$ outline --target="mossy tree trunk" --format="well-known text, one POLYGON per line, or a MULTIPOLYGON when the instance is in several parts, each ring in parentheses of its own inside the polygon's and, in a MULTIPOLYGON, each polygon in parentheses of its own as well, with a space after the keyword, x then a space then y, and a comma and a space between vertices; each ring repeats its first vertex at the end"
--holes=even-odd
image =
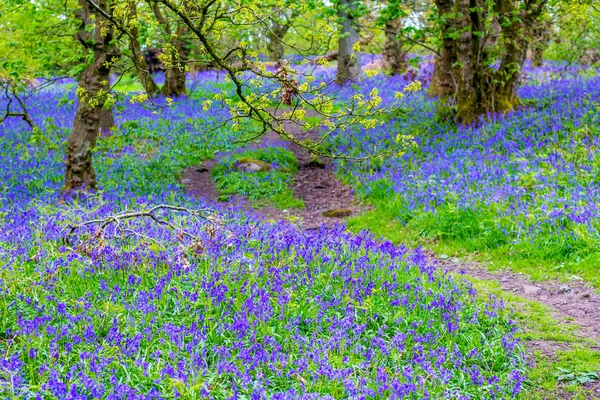
POLYGON ((353 14, 355 9, 353 0, 339 0, 337 11, 339 17, 341 21, 341 35, 338 44, 338 62, 336 78, 336 82, 340 84, 344 84, 350 81, 357 81, 361 75, 361 70, 360 53, 354 50, 354 46, 359 40, 358 32, 356 28, 353 14))
MULTIPOLYGON (((94 170, 92 166, 92 151, 95 146, 102 124, 109 125, 112 118, 112 111, 103 106, 107 98, 107 86, 109 82, 111 65, 120 57, 116 46, 112 43, 113 35, 112 25, 91 7, 86 0, 79 0, 80 9, 78 13, 81 23, 78 39, 84 46, 94 54, 93 62, 89 64, 79 77, 78 86, 78 104, 71 135, 68 140, 65 168, 65 180, 63 192, 84 189, 94 189, 96 185, 96 179, 94 170), (91 25, 95 27, 91 30, 85 28, 91 25)), ((110 14, 110 6, 106 0, 99 0, 97 5, 110 14)))
POLYGON ((447 99, 456 106, 456 120, 461 123, 470 123, 490 113, 505 113, 513 110, 521 105, 518 96, 522 67, 525 60, 528 37, 526 27, 530 26, 537 20, 546 4, 546 0, 497 0, 492 3, 485 3, 481 0, 435 0, 439 12, 446 16, 447 32, 443 38, 444 48, 436 63, 436 72, 438 81, 432 92, 447 99), (452 93, 447 77, 455 79, 456 84, 452 93), (493 67, 494 61, 499 61, 499 66, 493 67))

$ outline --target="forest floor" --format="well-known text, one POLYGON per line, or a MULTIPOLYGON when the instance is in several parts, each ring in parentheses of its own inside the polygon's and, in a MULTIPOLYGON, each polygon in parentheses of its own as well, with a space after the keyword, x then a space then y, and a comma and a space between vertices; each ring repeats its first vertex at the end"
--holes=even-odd
MULTIPOLYGON (((600 380, 582 384, 577 378, 586 377, 577 372, 583 370, 597 370, 600 363, 600 295, 596 289, 583 281, 533 280, 523 273, 512 271, 508 268, 492 271, 482 262, 466 257, 457 257, 436 253, 423 244, 431 262, 454 276, 464 278, 473 284, 482 298, 496 296, 512 309, 521 326, 521 338, 532 362, 531 387, 524 398, 531 399, 600 399, 600 380)), ((229 204, 273 221, 288 220, 305 229, 318 229, 322 224, 329 227, 360 215, 371 214, 366 220, 351 225, 352 230, 369 229, 368 221, 373 218, 381 218, 371 206, 358 200, 351 188, 343 184, 336 176, 330 160, 320 160, 316 162, 304 148, 291 144, 287 146, 298 159, 298 171, 294 178, 293 190, 296 197, 304 201, 305 207, 287 210, 280 210, 268 204, 257 205, 239 195, 229 197, 229 204), (340 214, 335 217, 327 217, 322 214, 328 211, 334 211, 340 214)), ((185 170, 181 180, 190 194, 215 202, 222 200, 211 178, 210 170, 216 164, 216 160, 209 160, 200 165, 185 170)), ((384 239, 394 240, 395 221, 390 221, 387 229, 379 230, 379 235, 384 239)), ((295 125, 290 125, 285 128, 301 141, 312 133, 304 132, 295 125)), ((279 138, 274 132, 269 132, 263 139, 270 140, 279 138)))

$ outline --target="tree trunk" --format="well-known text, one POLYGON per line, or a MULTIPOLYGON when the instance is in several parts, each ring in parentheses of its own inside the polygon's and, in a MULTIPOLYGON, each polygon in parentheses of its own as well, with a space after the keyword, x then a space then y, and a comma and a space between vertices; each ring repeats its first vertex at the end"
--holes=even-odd
POLYGON ((354 19, 353 14, 354 8, 354 4, 352 0, 340 0, 338 7, 338 16, 342 22, 341 36, 339 42, 338 64, 337 69, 336 82, 343 85, 349 81, 358 81, 361 75, 361 69, 360 54, 354 50, 354 46, 359 40, 358 33, 354 25, 354 19))
MULTIPOLYGON (((452 19, 446 18, 443 23, 441 30, 442 38, 442 47, 439 55, 436 55, 433 74, 428 94, 433 97, 438 97, 445 100, 455 97, 458 89, 456 76, 458 72, 455 66, 457 60, 456 41, 448 36, 454 27, 452 19)), ((453 0, 435 0, 439 15, 449 15, 453 10, 453 0)))
POLYGON ((402 27, 402 20, 400 17, 387 20, 384 26, 385 37, 386 39, 383 50, 383 59, 385 68, 390 76, 396 75, 404 73, 407 69, 406 52, 404 48, 404 41, 400 35, 402 27))
POLYGON ((534 67, 539 67, 543 65, 543 53, 547 45, 548 35, 548 31, 546 25, 543 21, 536 21, 531 29, 531 38, 530 45, 532 65, 534 67))
MULTIPOLYGON (((100 111, 100 123, 99 132, 101 136, 105 136, 109 135, 112 128, 116 127, 113 110, 112 107, 108 108, 103 106, 100 111)), ((109 93, 111 87, 110 82, 107 82, 103 89, 105 93, 109 93)))
POLYGON ((498 23, 493 23, 488 32, 484 31, 484 21, 490 17, 484 13, 486 9, 480 0, 435 0, 440 15, 445 15, 442 55, 436 61, 435 80, 430 91, 447 98, 451 92, 448 78, 456 79, 456 119, 462 123, 470 123, 490 113, 505 113, 513 110, 521 105, 518 95, 522 67, 525 61, 527 38, 525 27, 532 26, 542 11, 547 0, 525 0, 524 4, 516 4, 516 0, 508 0, 496 1, 494 12, 498 17, 498 23), (501 49, 500 66, 496 69, 491 66, 495 60, 493 55, 498 53, 501 49), (457 36, 450 36, 445 32, 457 32, 457 36), (491 48, 502 45, 500 50, 491 48))
MULTIPOLYGON (((316 64, 324 60, 327 61, 333 61, 338 59, 339 55, 339 49, 337 49, 315 58, 310 61, 310 64, 316 64)), ((364 46, 362 45, 367 45, 374 39, 374 35, 370 35, 368 36, 360 39, 359 41, 359 45, 364 46)))
POLYGON ((187 93, 186 84, 186 64, 188 52, 184 42, 184 36, 187 32, 187 26, 179 22, 175 36, 172 37, 167 53, 170 58, 170 61, 165 74, 165 82, 162 89, 162 94, 169 97, 176 97, 188 94, 187 93))
MULTIPOLYGON (((119 56, 117 48, 111 43, 113 35, 112 25, 106 22, 100 26, 97 22, 106 20, 87 4, 87 0, 79 0, 80 8, 78 15, 82 22, 78 36, 80 42, 94 53, 94 62, 88 65, 79 78, 78 105, 71 135, 68 141, 66 160, 65 185, 62 192, 83 189, 94 189, 96 185, 95 173, 92 166, 92 152, 99 134, 106 96, 106 89, 109 78, 111 65, 119 56), (90 32, 86 31, 86 26, 96 23, 95 28, 90 32)), ((96 4, 108 13, 111 12, 106 0, 99 0, 96 4)))
POLYGON ((288 30, 289 26, 279 24, 278 22, 274 22, 270 28, 267 33, 267 50, 269 54, 270 60, 277 62, 283 58, 284 54, 284 49, 282 40, 288 30))
MULTIPOLYGON (((130 29, 131 41, 131 50, 133 54, 136 71, 139 79, 143 86, 146 93, 149 97, 153 97, 160 91, 154 80, 150 72, 144 56, 141 50, 141 46, 138 38, 139 36, 139 31, 137 23, 132 24, 130 29)), ((130 21, 137 21, 137 8, 135 0, 129 0, 129 17, 130 21)))
POLYGON ((99 132, 102 137, 102 135, 106 136, 110 134, 112 128, 115 128, 116 126, 112 109, 107 109, 106 107, 102 107, 100 111, 100 123, 99 132))

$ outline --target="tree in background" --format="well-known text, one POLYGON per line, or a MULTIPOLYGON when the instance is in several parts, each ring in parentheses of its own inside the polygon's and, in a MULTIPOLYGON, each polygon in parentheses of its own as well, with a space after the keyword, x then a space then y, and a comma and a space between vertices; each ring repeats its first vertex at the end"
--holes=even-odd
POLYGON ((403 18, 407 15, 401 8, 400 0, 390 0, 387 5, 382 11, 379 20, 379 24, 383 26, 385 41, 382 53, 385 68, 387 73, 391 75, 395 75, 404 73, 408 66, 406 58, 407 54, 407 49, 405 45, 406 39, 402 36, 403 18))
POLYGON ((298 9, 289 10, 283 9, 277 6, 273 6, 272 16, 270 19, 270 23, 266 25, 266 29, 267 51, 271 61, 278 62, 284 57, 285 49, 284 50, 285 37, 299 13, 298 9))
POLYGON ((161 58, 166 67, 165 77, 165 81, 161 90, 162 94, 168 97, 177 97, 187 94, 186 83, 186 76, 188 56, 190 52, 185 38, 188 32, 187 26, 183 23, 179 21, 175 22, 176 27, 174 33, 168 18, 169 13, 167 12, 165 17, 158 2, 150 2, 153 13, 163 30, 165 35, 169 38, 169 42, 165 45, 164 54, 164 58, 161 58))
MULTIPOLYGON (((113 97, 107 89, 110 81, 110 73, 112 65, 119 59, 120 54, 113 41, 113 25, 96 8, 91 6, 86 0, 79 0, 80 8, 77 15, 81 22, 78 39, 91 56, 89 62, 79 78, 77 91, 78 101, 76 114, 71 135, 68 140, 64 191, 78 190, 83 187, 92 189, 96 187, 96 179, 92 164, 92 151, 95 145, 101 126, 101 120, 106 118, 107 113, 112 117, 112 107, 113 97)), ((106 0, 98 0, 96 6, 109 16, 112 12, 111 4, 106 0)))
POLYGON ((338 42, 337 70, 336 81, 340 84, 344 84, 350 81, 356 81, 360 79, 361 75, 360 47, 358 46, 359 38, 356 21, 358 11, 354 0, 338 0, 337 7, 337 14, 340 21, 340 34, 338 42))
POLYGON ((434 79, 429 92, 446 100, 456 107, 456 117, 459 122, 468 123, 476 120, 481 116, 496 112, 505 113, 521 106, 517 93, 520 83, 521 72, 525 59, 530 32, 528 28, 534 25, 545 9, 548 0, 435 0, 442 41, 441 53, 436 59, 434 79))
POLYGON ((140 22, 138 18, 137 8, 137 4, 136 0, 128 0, 129 7, 128 22, 130 38, 130 47, 132 55, 132 58, 137 75, 144 88, 146 94, 151 98, 159 92, 159 87, 155 82, 150 72, 141 48, 139 37, 139 28, 140 22))
POLYGON ((540 18, 529 28, 531 31, 529 45, 529 49, 531 54, 532 67, 539 67, 543 65, 543 54, 548 45, 549 41, 550 29, 548 20, 545 16, 540 18))

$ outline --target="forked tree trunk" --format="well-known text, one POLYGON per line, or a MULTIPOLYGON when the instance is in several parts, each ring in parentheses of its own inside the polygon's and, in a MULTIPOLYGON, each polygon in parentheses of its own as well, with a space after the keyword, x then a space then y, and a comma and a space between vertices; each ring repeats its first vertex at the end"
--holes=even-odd
MULTIPOLYGON (((79 0, 80 9, 79 16, 82 22, 78 36, 80 42, 94 53, 94 62, 88 65, 79 78, 78 105, 71 135, 68 141, 66 160, 65 182, 63 192, 82 189, 94 189, 96 185, 95 173, 92 166, 92 151, 95 146, 104 114, 111 111, 104 109, 106 86, 109 79, 111 65, 119 56, 117 48, 111 43, 113 36, 112 26, 106 22, 100 26, 99 21, 105 22, 104 18, 88 5, 87 0, 79 0), (95 26, 92 31, 86 31, 86 27, 94 22, 95 26)), ((111 12, 106 0, 99 0, 96 4, 108 13, 111 12)))
POLYGON ((339 40, 338 66, 337 67, 336 82, 343 85, 349 81, 358 81, 361 75, 361 69, 360 54, 354 50, 354 46, 359 40, 359 36, 354 24, 354 19, 353 14, 354 8, 354 4, 352 0, 340 0, 338 6, 338 16, 341 20, 342 25, 341 30, 341 36, 339 40))
POLYGON ((390 75, 396 75, 404 73, 407 68, 406 51, 404 47, 405 41, 400 35, 402 27, 402 19, 400 17, 387 20, 384 26, 384 31, 386 39, 383 50, 383 59, 386 72, 390 75))
POLYGON ((531 26, 543 10, 546 0, 524 0, 522 4, 517 4, 518 0, 497 0, 494 4, 494 13, 498 16, 499 24, 493 24, 486 34, 483 21, 490 17, 484 13, 486 5, 480 0, 435 0, 439 12, 447 17, 449 32, 459 32, 458 36, 443 35, 444 45, 441 56, 436 61, 436 71, 437 81, 434 90, 443 96, 450 92, 449 77, 456 80, 455 96, 457 109, 456 117, 459 122, 470 123, 489 113, 506 113, 520 106, 518 95, 522 67, 525 60, 527 41, 526 27, 531 26), (494 54, 498 54, 499 49, 491 50, 497 44, 503 46, 501 50, 500 64, 497 69, 492 67, 494 54), (452 67, 455 63, 459 68, 452 67), (498 36, 503 39, 497 41, 498 36))
MULTIPOLYGON (((139 40, 139 31, 137 23, 131 24, 130 32, 131 40, 130 44, 134 59, 137 75, 144 88, 146 93, 149 97, 153 97, 160 91, 154 80, 150 72, 144 56, 141 50, 141 46, 139 40)), ((137 6, 135 0, 129 0, 129 17, 130 21, 137 21, 137 6)))
POLYGON ((180 22, 177 27, 176 33, 172 38, 170 42, 170 47, 166 53, 170 58, 170 62, 165 74, 165 82, 161 91, 163 95, 170 97, 175 97, 187 95, 186 82, 186 64, 188 52, 184 42, 184 36, 187 32, 187 26, 180 22))

